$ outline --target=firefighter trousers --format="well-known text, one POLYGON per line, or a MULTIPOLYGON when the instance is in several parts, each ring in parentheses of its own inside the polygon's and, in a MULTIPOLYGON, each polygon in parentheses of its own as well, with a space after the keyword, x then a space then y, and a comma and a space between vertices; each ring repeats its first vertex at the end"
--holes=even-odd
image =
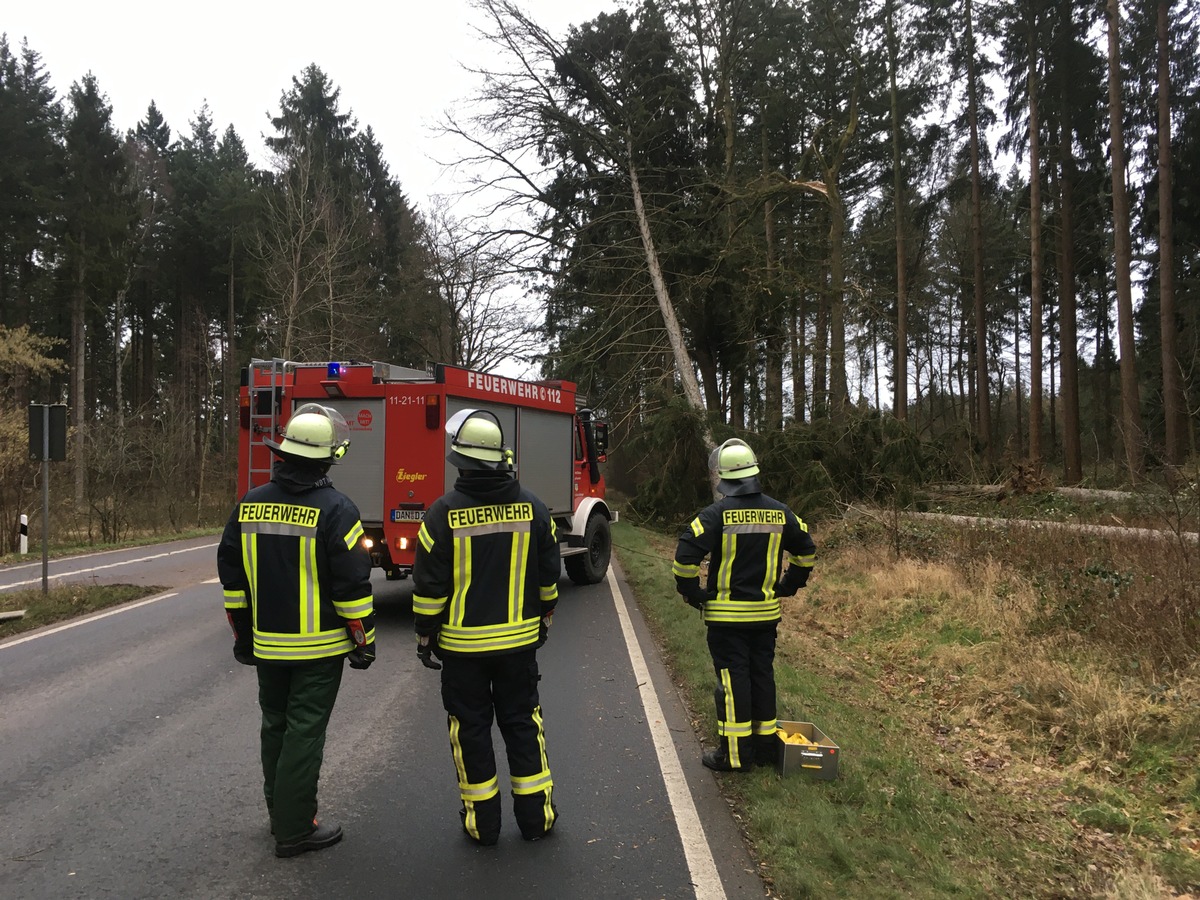
POLYGON ((776 623, 744 628, 709 625, 707 639, 718 683, 714 692, 718 733, 732 768, 752 767, 756 760, 756 748, 759 763, 772 763, 777 741, 775 733, 777 727, 776 690, 773 666, 776 646, 776 623))
POLYGON ((557 819, 537 685, 540 680, 534 647, 514 653, 476 658, 465 655, 444 655, 441 684, 444 709, 447 713, 450 742, 462 803, 461 817, 464 831, 479 843, 494 844, 498 838, 501 818, 501 803, 492 738, 493 716, 504 740, 510 775, 514 816, 524 839, 534 840, 549 832, 557 819))
POLYGON ((317 809, 317 790, 328 724, 339 690, 343 672, 343 656, 290 666, 261 663, 257 667, 261 713, 261 751, 265 798, 276 840, 283 843, 300 840, 312 831, 317 809))

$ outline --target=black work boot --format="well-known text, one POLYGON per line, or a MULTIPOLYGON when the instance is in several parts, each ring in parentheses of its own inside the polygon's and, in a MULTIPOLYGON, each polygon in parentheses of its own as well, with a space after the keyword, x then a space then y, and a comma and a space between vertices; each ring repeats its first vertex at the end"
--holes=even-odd
POLYGON ((769 767, 777 767, 780 747, 780 743, 777 737, 773 735, 755 735, 753 740, 754 748, 754 761, 756 766, 769 767))
POLYGON ((553 822, 548 826, 543 826, 539 828, 533 827, 528 828, 523 825, 521 827, 522 838, 526 841, 532 842, 540 840, 551 835, 554 828, 558 821, 558 814, 557 807, 552 804, 553 816, 553 822))
POLYGON ((703 765, 715 771, 724 772, 744 772, 749 771, 748 767, 744 766, 735 767, 731 765, 727 752, 723 749, 717 750, 710 750, 703 753, 702 759, 703 765))
POLYGON ((498 821, 495 828, 486 827, 478 827, 478 820, 476 830, 478 833, 478 838, 467 828, 466 821, 467 814, 465 810, 460 809, 459 814, 463 831, 472 841, 481 846, 489 847, 497 845, 499 834, 499 824, 498 821))
POLYGON ((343 838, 343 832, 340 825, 330 823, 314 824, 314 829, 306 836, 296 841, 284 843, 276 842, 275 855, 282 858, 295 856, 308 851, 314 851, 324 849, 337 843, 343 838))

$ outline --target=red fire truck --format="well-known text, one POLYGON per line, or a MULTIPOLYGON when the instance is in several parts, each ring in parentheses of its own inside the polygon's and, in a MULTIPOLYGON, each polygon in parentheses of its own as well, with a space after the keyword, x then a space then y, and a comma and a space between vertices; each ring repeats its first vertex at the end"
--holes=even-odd
POLYGON ((445 460, 450 445, 443 423, 461 408, 481 408, 496 413, 508 444, 513 447, 518 480, 545 503, 554 517, 567 575, 577 584, 597 583, 606 576, 611 550, 610 523, 618 519, 605 500, 605 483, 598 464, 606 459, 608 425, 596 421, 568 381, 525 381, 439 364, 426 371, 383 363, 337 362, 314 364, 274 360, 254 360, 243 370, 240 400, 239 495, 270 479, 273 456, 263 439, 279 440, 291 412, 306 402, 317 402, 341 412, 351 429, 351 448, 346 463, 331 471, 335 486, 358 504, 365 533, 362 543, 389 580, 405 579, 412 571, 418 531, 427 508, 454 483, 458 471, 445 460))

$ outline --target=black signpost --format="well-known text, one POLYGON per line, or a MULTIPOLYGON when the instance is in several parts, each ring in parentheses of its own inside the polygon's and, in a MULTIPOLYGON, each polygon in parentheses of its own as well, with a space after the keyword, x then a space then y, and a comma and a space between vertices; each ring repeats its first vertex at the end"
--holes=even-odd
POLYGON ((49 485, 49 461, 65 461, 67 457, 67 408, 65 404, 30 404, 29 409, 29 435, 30 457, 42 461, 43 508, 42 513, 42 582, 43 594, 48 592, 49 485))

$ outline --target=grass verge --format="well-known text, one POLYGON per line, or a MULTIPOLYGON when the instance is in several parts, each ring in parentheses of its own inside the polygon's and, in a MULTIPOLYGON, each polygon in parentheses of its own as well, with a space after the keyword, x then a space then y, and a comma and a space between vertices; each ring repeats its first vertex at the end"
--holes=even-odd
MULTIPOLYGON (((838 525, 818 534, 819 565, 806 591, 786 603, 776 662, 780 718, 815 722, 842 747, 839 779, 824 783, 760 768, 745 776, 721 776, 773 893, 788 900, 828 894, 866 898, 980 896, 1153 898, 1179 895, 1200 885, 1200 790, 1193 768, 1200 741, 1200 679, 1168 642, 1148 641, 1146 649, 1170 648, 1140 659, 1123 626, 1081 631, 1079 546, 1028 546, 1025 554, 1041 553, 1042 570, 1029 571, 1013 542, 956 541, 950 534, 906 536, 905 547, 938 549, 919 558, 898 558, 889 551, 896 537, 876 530, 838 525), (1051 583, 1060 568, 1077 576, 1051 583)), ((613 528, 616 553, 707 745, 715 745, 711 665, 699 616, 676 596, 669 566, 676 539, 622 522, 613 528)), ((1088 616, 1112 615, 1123 600, 1109 593, 1088 600, 1088 616)), ((1133 572, 1121 584, 1141 583, 1143 576, 1133 572)))
POLYGON ((164 587, 122 584, 98 585, 82 583, 72 583, 52 587, 44 594, 40 588, 0 593, 0 612, 25 610, 24 616, 17 619, 0 620, 0 640, 5 638, 40 627, 112 607, 161 592, 164 587))
MULTIPOLYGON (((163 532, 148 532, 144 534, 130 536, 116 543, 93 542, 82 539, 75 541, 64 541, 53 545, 48 548, 46 555, 48 559, 57 559, 72 556, 162 543, 166 540, 172 541, 221 534, 224 525, 211 527, 184 530, 164 538, 163 532)), ((0 567, 20 563, 40 562, 42 555, 40 536, 30 536, 30 552, 25 554, 13 553, 0 553, 0 567)))

